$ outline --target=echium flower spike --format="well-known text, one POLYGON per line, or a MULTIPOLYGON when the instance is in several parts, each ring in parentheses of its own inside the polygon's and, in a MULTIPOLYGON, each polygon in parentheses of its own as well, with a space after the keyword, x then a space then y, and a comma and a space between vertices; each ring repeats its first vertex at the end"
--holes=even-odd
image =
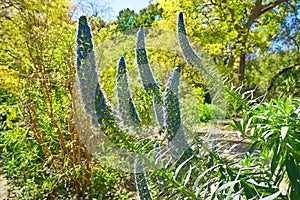
POLYGON ((152 198, 147 181, 145 175, 145 173, 143 167, 142 158, 141 158, 138 156, 137 155, 135 162, 135 166, 134 170, 135 180, 137 188, 139 194, 140 200, 152 200, 152 198))
MULTIPOLYGON (((218 73, 216 67, 209 56, 204 51, 200 52, 201 56, 198 55, 191 46, 189 41, 185 27, 184 20, 182 11, 178 14, 177 31, 177 36, 179 45, 184 58, 187 63, 192 67, 199 69, 201 74, 204 78, 207 84, 210 89, 210 94, 212 97, 212 103, 221 107, 225 107, 225 101, 224 99, 225 93, 222 79, 218 73)), ((212 113, 218 115, 214 117, 224 117, 223 114, 212 113)))
POLYGON ((145 38, 144 31, 141 27, 137 33, 136 50, 136 55, 137 63, 140 74, 141 79, 146 92, 149 92, 155 88, 159 87, 158 86, 155 80, 154 81, 153 73, 149 65, 149 63, 146 49, 145 48, 145 38))
POLYGON ((165 115, 166 125, 165 123, 166 131, 166 138, 168 139, 168 143, 170 150, 171 156, 176 159, 180 158, 184 154, 188 153, 189 154, 188 158, 192 153, 190 147, 185 137, 183 129, 182 130, 181 116, 179 104, 179 97, 178 97, 180 78, 180 73, 181 69, 180 65, 177 65, 170 76, 165 92, 164 102, 165 108, 165 115))
POLYGON ((99 76, 96 68, 96 64, 95 53, 93 48, 92 35, 91 30, 88 24, 86 16, 81 16, 79 19, 77 38, 77 67, 76 65, 77 72, 77 76, 79 83, 81 97, 83 102, 84 108, 87 114, 92 116, 93 125, 96 126, 102 123, 102 119, 110 115, 110 109, 106 103, 105 96, 101 89, 99 82, 99 76))
POLYGON ((78 27, 77 40, 77 69, 79 69, 82 67, 81 64, 82 60, 83 60, 89 56, 93 50, 93 47, 91 30, 88 24, 86 16, 81 16, 79 19, 78 27))
POLYGON ((132 100, 131 94, 128 82, 128 79, 126 66, 125 59, 121 57, 118 64, 117 73, 116 78, 117 78, 116 82, 119 110, 120 116, 125 125, 139 125, 141 121, 139 117, 134 104, 132 100))
POLYGON ((165 92, 164 102, 165 106, 165 116, 167 132, 167 137, 170 141, 176 135, 181 125, 181 121, 179 105, 178 93, 179 89, 180 75, 180 70, 181 70, 179 65, 177 65, 174 70, 170 76, 165 92))
MULTIPOLYGON (((141 121, 136 111, 136 109, 132 100, 131 94, 129 86, 127 72, 125 58, 121 57, 118 64, 116 79, 117 92, 120 116, 123 121, 125 125, 131 125, 140 126, 141 121)), ((138 156, 136 156, 135 161, 135 169, 134 171, 136 186, 141 200, 150 200, 152 199, 151 195, 143 167, 142 159, 138 156)))
POLYGON ((163 108, 162 103, 163 105, 162 98, 160 92, 160 88, 159 84, 155 81, 152 70, 151 69, 149 64, 147 52, 145 48, 145 36, 144 31, 141 27, 137 33, 136 50, 136 57, 138 68, 143 85, 145 90, 148 94, 152 94, 153 98, 154 111, 156 116, 157 122, 163 130, 164 126, 164 119, 163 108))

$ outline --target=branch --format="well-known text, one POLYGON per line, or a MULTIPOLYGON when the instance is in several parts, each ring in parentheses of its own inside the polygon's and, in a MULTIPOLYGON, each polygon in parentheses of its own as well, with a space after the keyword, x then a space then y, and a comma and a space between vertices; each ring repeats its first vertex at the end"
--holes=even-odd
POLYGON ((262 5, 262 0, 257 0, 251 12, 251 14, 248 21, 247 22, 245 28, 250 28, 253 23, 254 23, 257 18, 266 12, 272 9, 278 5, 282 3, 289 1, 287 0, 277 0, 274 2, 264 5, 262 5))
POLYGON ((259 16, 259 14, 263 7, 262 4, 262 0, 257 0, 255 3, 255 4, 251 12, 251 14, 249 18, 249 19, 246 24, 246 28, 250 28, 250 26, 254 23, 255 19, 259 16))
POLYGON ((270 3, 268 4, 263 6, 263 11, 262 9, 260 13, 259 16, 272 9, 278 5, 285 2, 288 2, 288 0, 278 0, 272 3, 270 3))

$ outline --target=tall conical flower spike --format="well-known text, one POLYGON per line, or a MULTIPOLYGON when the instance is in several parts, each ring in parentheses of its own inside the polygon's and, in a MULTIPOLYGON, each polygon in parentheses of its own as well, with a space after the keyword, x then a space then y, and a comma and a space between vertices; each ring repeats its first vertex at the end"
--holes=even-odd
POLYGON ((173 71, 169 79, 165 92, 164 102, 165 108, 165 115, 166 125, 165 123, 166 131, 166 138, 168 139, 168 143, 170 150, 171 156, 175 159, 177 159, 187 152, 189 153, 188 157, 192 155, 192 152, 185 137, 184 132, 182 128, 179 103, 178 92, 179 92, 180 74, 181 68, 178 64, 173 71))
POLYGON ((93 51, 93 47, 91 30, 88 24, 86 16, 81 16, 79 19, 78 27, 77 40, 77 70, 81 68, 82 66, 82 60, 86 59, 91 53, 93 51))
MULTIPOLYGON (((125 58, 121 57, 118 64, 117 73, 116 77, 117 79, 116 83, 119 108, 119 112, 123 121, 125 125, 132 125, 139 126, 141 121, 136 111, 136 109, 132 100, 131 94, 128 82, 127 72, 125 58)), ((152 199, 147 181, 145 175, 145 171, 144 173, 142 159, 138 156, 136 156, 135 161, 135 166, 134 171, 136 186, 141 200, 150 200, 152 199)))
POLYGON ((92 116, 93 125, 96 126, 102 123, 102 119, 106 117, 110 116, 110 109, 106 103, 105 96, 101 89, 99 82, 99 75, 96 68, 95 53, 93 47, 92 37, 91 30, 88 24, 86 16, 81 16, 79 19, 77 38, 77 67, 76 65, 77 72, 77 76, 79 83, 81 97, 83 102, 84 108, 87 114, 92 116))
POLYGON ((167 132, 167 136, 168 140, 172 140, 175 135, 177 134, 179 129, 181 125, 181 115, 179 107, 179 101, 178 94, 180 78, 180 70, 181 70, 179 65, 177 65, 174 70, 170 76, 165 92, 164 102, 165 108, 165 116, 167 132))
POLYGON ((145 90, 148 94, 152 94, 153 98, 154 111, 156 116, 157 121, 161 128, 163 129, 164 125, 164 119, 163 108, 162 103, 163 105, 162 98, 160 92, 160 88, 159 84, 155 81, 152 70, 151 70, 148 59, 147 52, 145 48, 145 36, 144 31, 141 27, 137 33, 136 50, 136 57, 138 68, 143 85, 145 90))
MULTIPOLYGON (((210 94, 212 97, 212 103, 219 106, 223 108, 225 107, 225 98, 224 100, 225 93, 222 79, 218 73, 215 65, 210 57, 206 52, 201 50, 201 54, 199 57, 191 46, 189 41, 185 27, 184 20, 182 11, 178 14, 177 31, 177 36, 179 45, 184 58, 188 64, 192 67, 199 69, 201 74, 204 78, 210 90, 210 94)), ((224 113, 212 113, 218 118, 222 118, 224 113)))
POLYGON ((131 94, 128 82, 127 72, 125 60, 123 57, 121 57, 118 64, 116 79, 117 78, 116 84, 117 88, 117 92, 119 109, 120 116, 124 123, 124 124, 129 125, 136 125, 140 124, 141 121, 138 115, 134 104, 132 100, 131 94))

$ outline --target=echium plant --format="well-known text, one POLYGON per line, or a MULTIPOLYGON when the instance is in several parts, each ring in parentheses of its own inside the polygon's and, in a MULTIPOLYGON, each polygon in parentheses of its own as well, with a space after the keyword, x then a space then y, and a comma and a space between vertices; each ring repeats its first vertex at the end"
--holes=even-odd
MULTIPOLYGON (((77 40, 77 78, 79 85, 80 95, 85 113, 91 119, 93 127, 97 130, 103 130, 98 133, 107 135, 114 134, 119 135, 122 142, 127 143, 131 151, 139 152, 143 149, 137 149, 127 141, 119 122, 128 127, 132 127, 136 131, 141 130, 141 122, 132 99, 128 81, 125 58, 121 57, 118 64, 116 79, 117 94, 119 110, 117 116, 108 103, 101 88, 99 80, 99 74, 96 67, 95 56, 93 46, 91 30, 88 24, 86 17, 82 16, 79 21, 77 40)), ((181 67, 178 64, 174 69, 170 77, 163 97, 160 91, 160 85, 156 82, 149 64, 147 52, 145 48, 145 36, 144 31, 141 27, 137 34, 136 49, 136 56, 137 64, 142 83, 146 92, 152 96, 153 100, 153 106, 157 122, 164 133, 168 155, 174 160, 179 160, 180 163, 188 165, 187 159, 193 157, 194 152, 190 146, 185 135, 181 120, 181 115, 178 96, 179 88, 181 67)), ((214 71, 209 71, 203 60, 194 51, 191 47, 187 37, 183 20, 183 14, 180 13, 178 19, 178 30, 177 28, 178 41, 185 59, 192 67, 197 67, 201 69, 206 76, 208 80, 216 74, 214 71)), ((140 199, 152 199, 143 168, 143 163, 144 157, 136 156, 134 170, 137 188, 139 193, 140 199)), ((209 81, 213 89, 212 95, 216 100, 221 102, 221 97, 223 90, 212 80, 209 81)), ((187 188, 180 188, 187 195, 195 197, 187 188)), ((160 146, 164 147, 155 142, 155 148, 160 146)), ((173 181, 177 188, 179 187, 177 183, 173 181)))
MULTIPOLYGON (((86 16, 83 16, 79 18, 77 41, 77 79, 79 83, 80 97, 81 97, 85 113, 91 117, 93 126, 100 127, 105 132, 109 128, 113 128, 114 131, 120 131, 114 127, 117 126, 113 112, 111 108, 108 104, 99 82, 99 74, 96 69, 95 54, 93 48, 91 29, 88 24, 86 16)), ((117 88, 119 100, 120 117, 123 121, 125 125, 130 125, 137 126, 141 123, 133 103, 128 84, 125 61, 122 56, 118 65, 117 76, 117 88)), ((141 158, 137 157, 136 160, 135 173, 137 186, 141 199, 151 199, 151 197, 143 170, 143 166, 141 162, 141 158)))
POLYGON ((128 81, 126 65, 125 60, 123 57, 121 57, 118 64, 117 74, 116 79, 117 77, 116 85, 117 89, 118 103, 119 109, 118 107, 119 114, 122 120, 125 125, 139 125, 141 121, 139 117, 134 104, 132 100, 131 94, 128 81))
POLYGON ((149 64, 147 52, 145 48, 145 36, 144 31, 141 27, 137 34, 136 49, 136 56, 138 68, 143 85, 146 92, 153 95, 153 106, 157 121, 161 128, 164 129, 165 127, 165 136, 168 140, 168 144, 170 148, 172 158, 178 159, 181 155, 184 152, 188 149, 190 150, 182 129, 181 118, 180 114, 178 93, 180 78, 180 65, 176 66, 175 69, 171 75, 166 88, 164 100, 160 92, 159 83, 156 82, 149 64))
POLYGON ((165 120, 166 132, 165 130, 167 140, 172 157, 176 159, 180 158, 180 162, 182 162, 188 158, 192 155, 192 151, 187 142, 182 126, 179 104, 179 99, 178 94, 179 90, 180 76, 181 69, 180 65, 177 65, 171 75, 168 82, 165 92, 164 100, 165 110, 165 120), (183 151, 185 153, 182 155, 183 151))

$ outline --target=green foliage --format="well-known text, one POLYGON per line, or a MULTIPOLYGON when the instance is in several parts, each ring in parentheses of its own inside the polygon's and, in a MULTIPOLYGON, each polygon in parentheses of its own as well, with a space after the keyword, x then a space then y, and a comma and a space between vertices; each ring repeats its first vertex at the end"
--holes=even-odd
POLYGON ((290 95, 298 97, 300 96, 300 78, 299 80, 300 72, 300 66, 298 66, 294 65, 294 66, 289 67, 282 70, 274 76, 272 77, 271 82, 267 90, 269 93, 269 98, 272 97, 274 98, 285 95, 290 95))
POLYGON ((264 159, 267 164, 268 169, 271 174, 270 181, 273 185, 278 186, 283 183, 288 179, 288 187, 287 196, 292 199, 298 199, 300 194, 299 186, 300 159, 299 155, 300 149, 299 131, 300 123, 299 119, 300 115, 300 99, 284 96, 276 100, 272 98, 270 102, 254 105, 251 110, 243 115, 243 118, 241 122, 235 121, 235 127, 246 137, 252 140, 253 142, 248 151, 251 155, 257 148, 262 156, 265 152, 267 154, 264 159))
POLYGON ((182 12, 186 12, 187 29, 191 38, 200 44, 214 59, 217 65, 224 72, 230 73, 232 78, 237 78, 237 67, 242 65, 240 60, 244 61, 244 57, 245 53, 253 53, 260 55, 270 47, 271 41, 276 40, 276 32, 280 30, 279 26, 288 13, 286 10, 292 8, 292 5, 286 4, 279 1, 255 1, 241 0, 232 2, 227 0, 226 2, 219 0, 214 1, 202 0, 193 0, 183 1, 177 0, 173 1, 163 0, 154 1, 159 3, 159 7, 163 9, 161 20, 157 21, 155 25, 161 28, 167 28, 175 31, 176 13, 182 12))
POLYGON ((245 89, 245 85, 243 84, 239 85, 238 87, 233 84, 229 82, 228 82, 226 86, 225 85, 226 95, 226 100, 227 116, 228 118, 240 116, 251 108, 251 104, 255 103, 264 97, 262 96, 259 98, 255 99, 254 95, 255 89, 253 90, 244 91, 245 89))
POLYGON ((211 112, 212 109, 210 105, 208 104, 202 104, 201 106, 200 104, 199 119, 202 122, 209 122, 212 118, 212 112, 211 114, 212 110, 211 112))
POLYGON ((17 121, 20 117, 17 113, 18 113, 18 106, 16 105, 16 101, 18 92, 20 89, 20 85, 18 81, 18 71, 14 70, 15 69, 10 69, 6 66, 0 66, 0 122, 1 120, 0 130, 9 129, 13 128, 13 123, 17 121))
POLYGON ((130 10, 129 8, 119 11, 119 13, 115 22, 118 26, 118 30, 122 31, 122 32, 139 28, 140 26, 147 27, 151 27, 153 23, 157 20, 161 18, 162 9, 158 7, 158 4, 151 4, 146 8, 140 10, 138 14, 133 11, 135 10, 130 10))
POLYGON ((260 57, 254 58, 248 61, 246 73, 245 80, 247 84, 245 87, 247 89, 257 88, 257 93, 261 94, 267 91, 268 93, 267 99, 276 98, 281 95, 290 95, 299 96, 299 90, 297 89, 299 84, 299 69, 297 61, 297 52, 294 50, 286 52, 273 52, 267 53, 260 57))
MULTIPOLYGON (((88 177, 82 176, 81 171, 86 174, 88 169, 83 165, 78 165, 73 168, 68 168, 67 160, 63 163, 67 170, 63 174, 57 167, 53 165, 53 161, 50 157, 45 161, 45 155, 39 141, 34 138, 34 134, 32 132, 21 127, 14 127, 12 130, 1 132, 1 144, 2 153, 5 157, 5 166, 8 173, 7 175, 9 183, 11 187, 11 193, 19 199, 38 198, 58 198, 63 199, 65 198, 76 199, 80 197, 80 193, 73 187, 71 181, 77 181, 88 177), (73 176, 75 180, 68 180, 73 176)), ((85 196, 86 195, 92 198, 103 199, 112 198, 113 196, 120 195, 127 192, 126 189, 120 190, 116 185, 124 187, 126 184, 130 184, 130 182, 122 183, 124 180, 129 179, 128 175, 114 169, 95 163, 91 169, 92 171, 91 183, 87 185, 85 196), (115 194, 116 190, 120 194, 115 194)), ((55 145, 55 140, 51 142, 55 145)))

